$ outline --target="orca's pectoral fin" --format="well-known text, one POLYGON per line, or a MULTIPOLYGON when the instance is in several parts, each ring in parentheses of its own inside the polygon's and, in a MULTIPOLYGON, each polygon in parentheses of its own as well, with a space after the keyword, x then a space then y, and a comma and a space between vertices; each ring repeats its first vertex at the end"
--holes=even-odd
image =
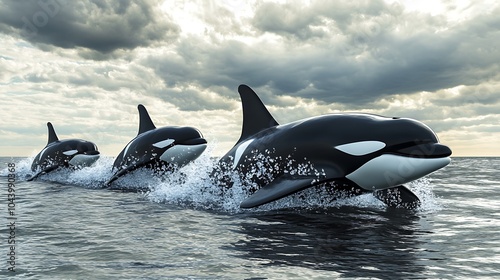
POLYGON ((138 168, 138 166, 134 165, 129 165, 131 166, 127 166, 127 168, 122 169, 117 172, 106 182, 104 187, 110 187, 111 183, 118 179, 120 177, 138 168))
POLYGON ((28 181, 32 181, 40 176, 48 173, 59 168, 61 166, 57 165, 52 165, 54 166, 50 166, 44 169, 33 176, 30 178, 26 180, 28 181))
POLYGON ((116 180, 120 177, 135 170, 144 166, 148 164, 148 163, 152 160, 148 158, 144 158, 136 162, 126 167, 126 168, 119 170, 105 183, 104 187, 110 187, 111 183, 116 180))
POLYGON ((126 173, 124 172, 122 173, 121 171, 123 171, 122 169, 120 172, 115 173, 104 185, 104 188, 109 187, 111 184, 113 182, 118 179, 118 178, 124 174, 126 173))
POLYGON ((420 206, 420 199, 411 191, 406 187, 401 185, 391 188, 382 190, 378 190, 373 193, 374 196, 386 204, 390 207, 410 209, 414 209, 420 206))
POLYGON ((242 202, 240 205, 241 208, 250 208, 259 206, 273 201, 302 190, 306 188, 311 187, 313 183, 315 178, 309 177, 300 177, 298 178, 279 178, 267 185, 258 190, 253 194, 242 202))

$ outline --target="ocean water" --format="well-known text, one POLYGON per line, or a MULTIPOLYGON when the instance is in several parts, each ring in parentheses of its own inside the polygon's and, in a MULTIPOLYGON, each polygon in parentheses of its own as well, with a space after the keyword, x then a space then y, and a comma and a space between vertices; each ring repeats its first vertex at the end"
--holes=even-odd
POLYGON ((4 199, 0 206, 4 226, 0 230, 1 278, 24 279, 397 279, 500 279, 500 158, 454 158, 449 166, 409 185, 421 197, 422 205, 418 210, 388 209, 370 194, 327 203, 313 190, 256 209, 242 210, 237 205, 247 195, 244 188, 236 185, 231 192, 220 194, 207 178, 214 162, 208 157, 202 157, 171 176, 153 177, 144 169, 118 180, 117 184, 151 190, 147 192, 125 192, 100 189, 111 174, 112 158, 101 158, 95 166, 75 171, 62 170, 43 176, 38 181, 28 182, 24 179, 30 174, 31 158, 0 158, 0 180, 4 199), (15 206, 7 200, 9 174, 16 174, 16 179, 11 189, 15 190, 15 206), (7 170, 7 163, 15 163, 15 172, 7 170), (9 263, 14 252, 15 264, 9 263))

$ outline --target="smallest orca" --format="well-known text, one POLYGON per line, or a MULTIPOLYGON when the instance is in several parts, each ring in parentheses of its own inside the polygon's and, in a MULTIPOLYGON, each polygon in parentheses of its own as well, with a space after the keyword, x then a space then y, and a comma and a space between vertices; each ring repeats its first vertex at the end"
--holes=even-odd
POLYGON ((152 121, 145 107, 139 103, 138 108, 140 121, 138 135, 128 143, 114 161, 113 168, 116 172, 106 184, 107 187, 114 181, 120 177, 141 167, 146 167, 158 170, 171 170, 177 167, 182 167, 200 156, 206 148, 207 142, 203 137, 200 131, 192 127, 187 127, 169 126, 157 128, 152 121))
POLYGON ((40 171, 26 181, 31 181, 42 175, 50 172, 61 167, 71 167, 76 168, 89 166, 98 160, 100 154, 95 144, 86 140, 78 139, 59 140, 59 139, 52 125, 49 121, 47 124, 48 130, 48 142, 46 146, 34 159, 31 168, 32 171, 40 171))

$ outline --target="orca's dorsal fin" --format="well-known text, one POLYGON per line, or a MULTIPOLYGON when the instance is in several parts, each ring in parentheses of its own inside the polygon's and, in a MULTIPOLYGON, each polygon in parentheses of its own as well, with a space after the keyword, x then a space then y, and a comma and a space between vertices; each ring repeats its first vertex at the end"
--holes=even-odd
POLYGON ((156 129, 156 128, 149 115, 145 107, 141 104, 138 105, 139 117, 139 128, 138 135, 148 131, 151 130, 156 129))
POLYGON ((59 141, 58 137, 55 131, 51 122, 49 122, 47 123, 48 131, 48 140, 47 145, 54 142, 59 141))
POLYGON ((268 128, 279 125, 267 109, 255 92, 251 88, 246 85, 240 85, 238 88, 242 104, 243 112, 243 120, 242 131, 241 136, 237 143, 237 144, 250 136, 268 128))

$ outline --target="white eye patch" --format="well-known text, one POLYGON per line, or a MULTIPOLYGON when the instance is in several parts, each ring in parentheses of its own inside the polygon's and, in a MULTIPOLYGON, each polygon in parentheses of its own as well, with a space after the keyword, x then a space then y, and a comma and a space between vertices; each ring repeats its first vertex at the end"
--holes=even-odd
POLYGON ((176 141, 173 139, 165 139, 167 140, 160 141, 156 143, 155 142, 152 146, 159 148, 164 148, 168 146, 174 142, 176 141))
POLYGON ((359 141, 361 142, 356 142, 335 146, 335 148, 345 153, 356 156, 360 156, 364 155, 383 149, 386 145, 385 143, 378 141, 359 141))
POLYGON ((62 153, 65 155, 70 156, 75 154, 78 153, 78 150, 69 150, 62 153))

